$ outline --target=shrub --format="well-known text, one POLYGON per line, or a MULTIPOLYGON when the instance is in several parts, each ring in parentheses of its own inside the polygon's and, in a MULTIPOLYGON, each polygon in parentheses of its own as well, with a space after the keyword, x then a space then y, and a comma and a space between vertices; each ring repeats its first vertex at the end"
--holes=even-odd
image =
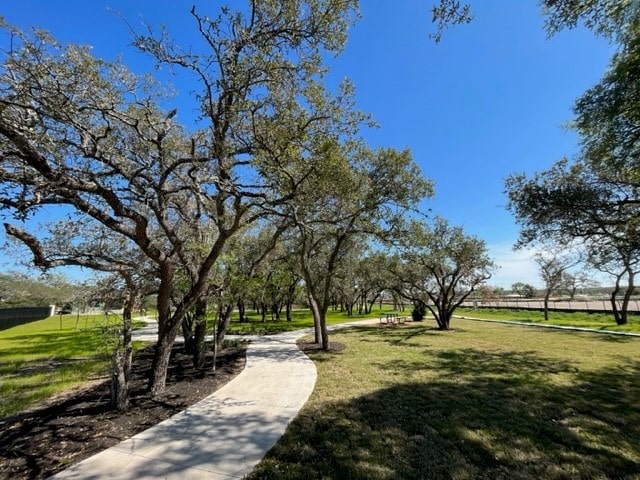
POLYGON ((414 307, 412 311, 412 317, 413 321, 421 321, 424 319, 426 312, 426 307, 423 301, 418 301, 414 303, 414 307))

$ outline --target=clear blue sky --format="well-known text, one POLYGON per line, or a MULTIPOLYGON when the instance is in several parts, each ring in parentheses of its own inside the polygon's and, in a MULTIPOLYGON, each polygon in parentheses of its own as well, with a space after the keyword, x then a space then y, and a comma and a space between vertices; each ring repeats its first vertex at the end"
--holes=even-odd
MULTIPOLYGON (((344 55, 331 62, 331 82, 349 77, 355 82, 358 108, 372 114, 381 127, 364 133, 371 146, 408 147, 425 174, 436 183, 436 197, 423 205, 486 241, 495 260, 501 267, 489 283, 507 288, 516 281, 541 284, 529 252, 511 252, 519 230, 505 207, 504 180, 510 173, 524 171, 529 173, 549 167, 556 159, 577 154, 576 136, 562 127, 572 119, 571 107, 575 99, 602 76, 612 51, 611 46, 584 30, 565 31, 548 40, 536 0, 473 0, 474 22, 447 30, 438 46, 429 39, 432 0, 361 0, 362 18, 351 31, 344 55)), ((168 25, 175 38, 185 46, 196 36, 189 12, 193 1, 175 0, 22 0, 3 3, 0 13, 8 22, 24 28, 33 24, 51 31, 59 41, 92 44, 95 55, 112 59, 118 57, 139 73, 152 67, 130 45, 128 26, 114 11, 120 12, 133 27, 141 30, 143 23, 168 25)), ((221 2, 202 2, 201 11, 209 4, 213 15, 221 2)), ((12 268, 9 258, 0 267, 12 268)), ((181 112, 179 120, 186 122, 186 114, 181 112)), ((189 87, 180 85, 186 95, 189 87)))

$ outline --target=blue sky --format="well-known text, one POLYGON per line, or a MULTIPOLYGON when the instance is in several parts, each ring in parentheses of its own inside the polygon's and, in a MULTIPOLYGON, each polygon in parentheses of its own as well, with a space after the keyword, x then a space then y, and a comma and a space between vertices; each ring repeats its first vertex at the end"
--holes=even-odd
MULTIPOLYGON (((512 252, 511 247, 517 238, 518 227, 505 209, 504 180, 512 172, 532 172, 546 168, 562 157, 577 154, 576 136, 564 127, 571 119, 573 101, 602 76, 612 51, 611 46, 584 29, 564 31, 548 40, 536 0, 473 0, 474 22, 447 30, 440 44, 436 45, 429 38, 432 0, 361 0, 362 17, 351 31, 344 55, 331 62, 330 83, 349 76, 356 86, 357 107, 373 115, 380 128, 363 132, 370 145, 410 149, 425 175, 436 183, 436 197, 423 205, 486 241, 499 268, 490 284, 506 287, 520 280, 537 286, 541 284, 535 266, 530 260, 531 252, 512 252)), ((186 46, 196 35, 188 12, 194 1, 172 0, 59 0, 22 0, 3 3, 0 13, 10 23, 24 28, 33 25, 50 30, 59 41, 92 44, 95 55, 112 59, 120 55, 133 71, 144 72, 152 66, 130 46, 129 29, 116 10, 135 28, 165 23, 179 42, 186 46)), ((5 258, 0 267, 12 269, 12 258, 5 258)), ((209 2, 212 15, 220 2, 209 2)))

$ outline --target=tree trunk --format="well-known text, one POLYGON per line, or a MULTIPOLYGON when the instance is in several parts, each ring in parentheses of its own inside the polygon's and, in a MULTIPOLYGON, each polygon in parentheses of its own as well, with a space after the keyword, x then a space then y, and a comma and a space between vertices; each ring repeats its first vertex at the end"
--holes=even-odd
POLYGON ((232 317, 232 305, 221 305, 219 313, 218 323, 216 331, 216 336, 215 340, 217 348, 221 348, 226 334, 227 329, 232 317))
POLYGON ((327 312, 321 312, 321 317, 319 322, 321 330, 321 348, 326 351, 330 349, 330 346, 328 330, 326 322, 325 313, 327 312))
POLYGON ((195 350, 194 337, 194 316, 190 313, 186 313, 181 323, 182 334, 184 339, 184 349, 185 353, 189 354, 193 354, 195 350))
POLYGON ((442 330, 445 331, 450 329, 450 322, 451 314, 446 312, 440 311, 438 311, 438 313, 433 315, 435 316, 436 322, 438 326, 438 330, 442 330))
POLYGON ((326 309, 321 308, 313 297, 309 294, 309 301, 314 320, 315 340, 317 344, 320 344, 322 350, 329 350, 330 347, 328 331, 326 323, 326 309))
POLYGON ((381 292, 378 292, 369 303, 368 307, 365 312, 366 314, 370 314, 376 301, 379 299, 377 298, 381 298, 381 292))
POLYGON ((125 302, 125 308, 123 314, 123 337, 124 359, 124 370, 125 378, 127 382, 127 387, 131 375, 132 357, 133 353, 132 336, 132 313, 134 305, 133 292, 131 298, 128 302, 129 306, 127 307, 125 302))
POLYGON ((622 319, 618 307, 617 300, 617 296, 620 290, 620 281, 623 274, 619 274, 621 275, 616 275, 616 280, 613 291, 611 293, 610 302, 612 306, 612 310, 616 324, 621 325, 622 319))
POLYGON ((112 374, 110 390, 111 400, 111 405, 119 411, 126 411, 129 406, 128 384, 124 370, 124 353, 118 345, 112 354, 112 374))
POLYGON ((205 344, 206 326, 207 324, 206 319, 207 299, 201 296, 195 303, 194 327, 193 356, 193 364, 195 369, 200 370, 204 368, 205 364, 205 344))
POLYGON ((448 310, 449 309, 445 309, 445 312, 441 315, 442 330, 449 330, 450 328, 450 322, 453 312, 448 310))
POLYGON ((158 291, 157 303, 158 317, 158 338, 152 363, 148 389, 149 393, 154 397, 160 394, 164 391, 166 383, 166 377, 172 348, 179 328, 185 313, 171 315, 171 299, 170 295, 172 284, 172 272, 166 267, 161 273, 160 287, 158 291))
POLYGON ((634 282, 634 274, 630 269, 626 269, 623 273, 616 275, 616 280, 614 288, 611 294, 611 303, 615 321, 617 325, 626 325, 628 322, 628 306, 632 295, 635 289, 634 282), (617 297, 621 289, 620 286, 620 282, 625 273, 628 273, 628 285, 625 291, 621 307, 618 309, 617 297))
POLYGON ((548 290, 545 293, 543 306, 544 314, 544 320, 548 322, 549 317, 548 310, 549 312, 548 305, 551 292, 552 291, 548 290))
POLYGON ((288 286, 286 299, 285 303, 286 321, 291 323, 292 319, 292 311, 294 299, 295 299, 296 287, 299 284, 297 279, 288 286))
POLYGON ((320 315, 317 303, 309 293, 308 295, 308 301, 310 310, 311 310, 314 323, 314 339, 316 344, 321 344, 321 336, 320 315))
POLYGON ((155 350, 152 366, 152 370, 148 390, 152 397, 159 395, 164 391, 166 384, 166 377, 172 349, 179 326, 180 325, 174 321, 169 324, 163 326, 159 325, 158 340, 155 350))
POLYGON ((239 317, 239 323, 243 323, 247 321, 245 314, 246 312, 246 308, 243 300, 241 299, 237 301, 237 305, 239 317))
POLYGON ((287 323, 292 321, 292 302, 289 300, 288 299, 285 305, 285 313, 287 323))
POLYGON ((121 411, 126 411, 129 406, 129 384, 132 360, 132 324, 133 292, 127 292, 124 303, 122 339, 118 338, 112 357, 112 366, 113 368, 111 386, 111 405, 121 411))
POLYGON ((630 269, 628 269, 628 283, 627 288, 624 295, 620 318, 621 323, 618 325, 626 325, 628 322, 628 309, 631 297, 633 294, 635 289, 634 282, 634 272, 630 269))

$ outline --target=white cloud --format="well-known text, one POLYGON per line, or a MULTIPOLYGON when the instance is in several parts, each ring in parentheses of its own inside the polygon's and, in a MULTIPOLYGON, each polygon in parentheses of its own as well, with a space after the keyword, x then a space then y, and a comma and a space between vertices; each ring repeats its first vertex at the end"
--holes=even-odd
MULTIPOLYGON (((516 282, 528 283, 538 289, 545 287, 539 275, 538 266, 533 259, 534 255, 541 250, 532 248, 514 251, 511 243, 496 243, 487 245, 490 256, 498 267, 491 278, 488 282, 489 285, 502 287, 508 290, 516 282)), ((592 279, 602 285, 610 285, 612 282, 611 277, 604 273, 591 270, 590 275, 592 279)))
POLYGON ((509 289, 511 285, 517 282, 521 282, 530 284, 537 288, 541 287, 541 282, 538 272, 538 267, 533 259, 536 249, 525 249, 514 251, 511 243, 500 243, 488 245, 489 254, 498 267, 493 276, 488 283, 493 286, 497 286, 509 289))

